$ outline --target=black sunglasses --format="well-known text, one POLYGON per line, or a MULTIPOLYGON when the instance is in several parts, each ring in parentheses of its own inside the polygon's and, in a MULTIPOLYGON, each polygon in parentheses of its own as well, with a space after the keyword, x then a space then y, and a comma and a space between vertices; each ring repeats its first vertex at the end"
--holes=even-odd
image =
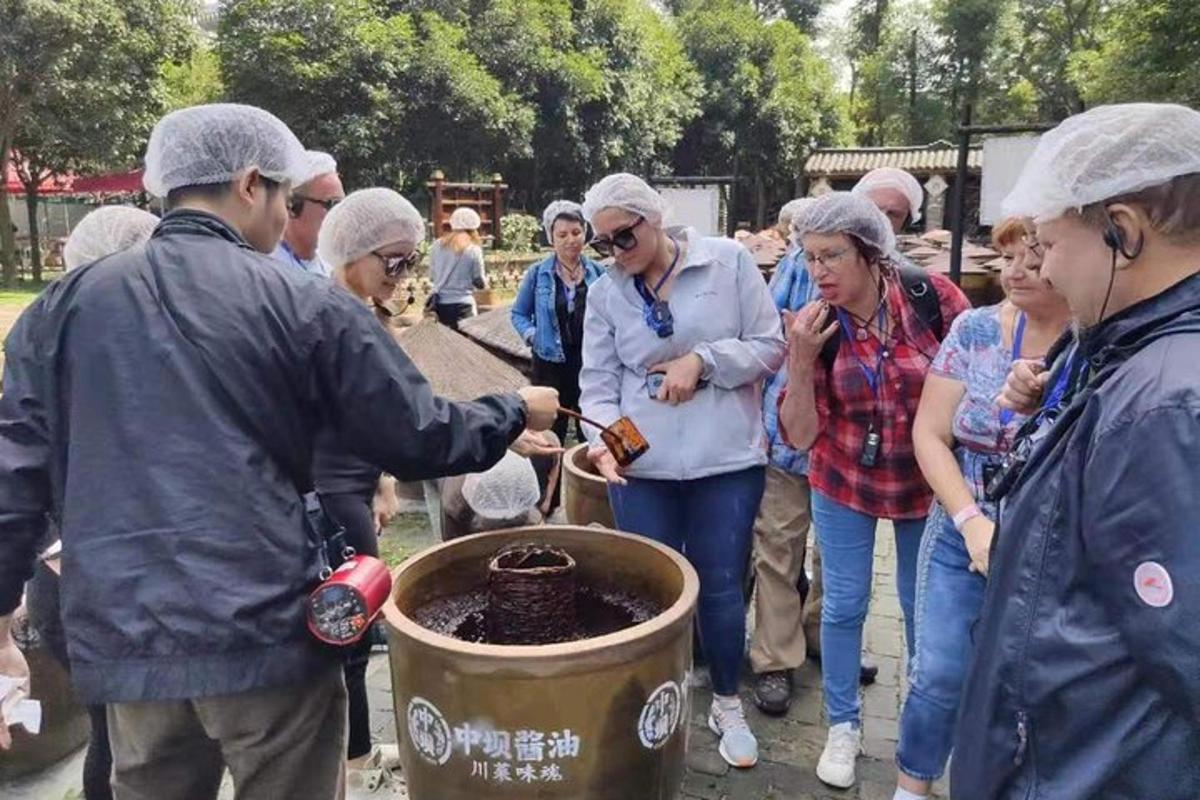
POLYGON ((396 277, 402 275, 417 263, 420 258, 420 252, 415 250, 407 255, 402 255, 386 256, 376 251, 372 251, 372 255, 380 259, 384 267, 384 272, 387 277, 396 277))
POLYGON ((298 194, 292 194, 292 202, 298 206, 302 206, 305 202, 314 204, 323 207, 328 212, 332 210, 343 198, 333 198, 322 200, 317 199, 298 194))
POLYGON ((603 257, 609 257, 613 255, 615 248, 626 252, 635 248, 638 243, 634 230, 645 221, 644 217, 638 216, 637 220, 631 224, 614 232, 611 236, 594 238, 589 243, 593 249, 603 257))

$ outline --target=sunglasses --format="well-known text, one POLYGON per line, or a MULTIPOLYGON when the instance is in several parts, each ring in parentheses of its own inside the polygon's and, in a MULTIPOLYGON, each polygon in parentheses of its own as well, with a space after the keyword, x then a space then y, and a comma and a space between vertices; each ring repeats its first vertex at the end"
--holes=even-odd
POLYGON ((603 257, 611 257, 614 253, 614 248, 626 252, 635 248, 638 243, 634 230, 645 221, 644 217, 639 216, 635 222, 623 228, 616 231, 610 236, 593 238, 589 243, 593 249, 603 257))
POLYGON ((380 259, 383 264, 384 272, 387 277, 397 277, 405 273, 415 265, 420 259, 420 252, 415 250, 407 255, 402 255, 386 256, 376 251, 372 251, 372 255, 380 259))

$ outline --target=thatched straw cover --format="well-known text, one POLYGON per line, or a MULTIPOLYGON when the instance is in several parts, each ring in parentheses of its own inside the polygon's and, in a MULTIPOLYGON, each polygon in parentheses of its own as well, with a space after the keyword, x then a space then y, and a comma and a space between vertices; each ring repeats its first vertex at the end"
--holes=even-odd
POLYGON ((394 332, 400 345, 431 384, 436 393, 452 400, 471 400, 486 394, 512 391, 529 384, 524 376, 517 370, 467 338, 434 320, 428 319, 410 327, 394 332))
POLYGON ((460 329, 464 335, 486 347, 527 362, 532 360, 531 350, 520 338, 512 326, 510 313, 511 304, 495 308, 459 322, 460 329))

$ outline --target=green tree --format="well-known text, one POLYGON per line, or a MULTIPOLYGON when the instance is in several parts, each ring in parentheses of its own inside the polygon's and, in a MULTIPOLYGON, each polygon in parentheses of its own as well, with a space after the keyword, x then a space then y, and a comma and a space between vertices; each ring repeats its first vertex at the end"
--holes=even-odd
POLYGON ((1059 120, 1083 110, 1084 102, 1081 92, 1071 79, 1069 66, 1076 55, 1097 48, 1100 22, 1104 11, 1109 4, 1103 0, 1019 0, 1018 12, 1022 27, 1021 46, 1021 74, 1036 91, 1037 117, 1046 120, 1059 120))
MULTIPOLYGON (((140 153, 150 129, 165 108, 161 71, 162 61, 186 57, 194 42, 193 3, 185 0, 6 0, 0 21, 13 23, 15 30, 0 23, 2 36, 18 35, 15 55, 29 57, 40 69, 31 75, 25 63, 8 65, 8 41, 0 58, 0 74, 9 78, 0 92, 0 167, 6 165, 10 152, 19 152, 30 220, 34 278, 40 280, 41 256, 38 244, 36 187, 49 175, 129 165, 140 153)), ((5 258, 4 281, 11 284, 16 278, 15 259, 5 258)), ((0 225, 8 234, 7 199, 0 196, 0 225)))
POLYGON ((178 62, 170 61, 163 62, 161 75, 166 105, 170 111, 201 104, 218 102, 224 97, 224 87, 221 79, 219 59, 214 49, 207 45, 199 45, 192 53, 190 58, 178 62))
POLYGON ((732 174, 749 178, 758 222, 761 228, 768 206, 791 194, 805 154, 815 146, 840 142, 844 131, 843 111, 828 65, 816 55, 808 38, 787 20, 764 21, 750 4, 736 0, 709 0, 692 4, 678 21, 684 45, 704 80, 703 115, 689 127, 674 162, 679 172, 695 174, 732 174))
POLYGON ((328 150, 336 155, 348 185, 415 183, 434 166, 444 166, 461 174, 485 167, 497 154, 512 155, 528 152, 533 119, 531 111, 508 91, 470 50, 468 29, 432 11, 391 11, 382 3, 365 0, 234 0, 226 6, 220 22, 217 50, 228 97, 269 109, 286 121, 308 147, 328 150))
POLYGON ((1100 22, 1096 47, 1075 54, 1071 61, 1071 74, 1075 85, 1089 104, 1136 101, 1176 102, 1200 108, 1200 0, 1119 0, 1100 22))

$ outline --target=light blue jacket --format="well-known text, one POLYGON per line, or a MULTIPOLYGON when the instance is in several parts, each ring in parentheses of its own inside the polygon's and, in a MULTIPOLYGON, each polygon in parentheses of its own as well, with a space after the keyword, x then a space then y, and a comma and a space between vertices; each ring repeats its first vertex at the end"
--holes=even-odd
MULTIPOLYGON (((562 363, 566 360, 558 324, 556 306, 555 255, 551 256, 539 263, 531 266, 525 274, 511 310, 511 318, 513 326, 519 336, 530 345, 535 355, 543 361, 562 363)), ((604 274, 604 266, 585 257, 581 257, 584 283, 589 287, 604 274)))
MULTIPOLYGON (((643 301, 630 277, 614 267, 589 290, 580 385, 582 413, 607 426, 623 415, 631 418, 649 442, 650 450, 629 468, 627 475, 646 479, 691 480, 767 464, 767 444, 763 425, 761 383, 784 363, 785 349, 779 313, 752 257, 746 249, 730 239, 700 236, 693 228, 671 232, 686 243, 686 252, 667 299, 674 319, 674 335, 661 339, 643 320, 643 301), (702 379, 708 383, 689 402, 673 407, 650 397, 646 377, 650 367, 691 353, 696 352, 705 364, 702 379)), ((583 426, 594 444, 598 444, 598 430, 583 426)))
MULTIPOLYGON (((787 444, 780 433, 778 419, 778 403, 780 394, 787 385, 787 368, 781 368, 765 385, 763 400, 764 422, 769 442, 770 463, 774 466, 797 475, 807 475, 808 461, 807 451, 798 451, 787 444)), ((795 249, 784 257, 777 266, 768 288, 779 311, 797 311, 808 303, 819 298, 819 290, 810 277, 802 250, 795 249)))

